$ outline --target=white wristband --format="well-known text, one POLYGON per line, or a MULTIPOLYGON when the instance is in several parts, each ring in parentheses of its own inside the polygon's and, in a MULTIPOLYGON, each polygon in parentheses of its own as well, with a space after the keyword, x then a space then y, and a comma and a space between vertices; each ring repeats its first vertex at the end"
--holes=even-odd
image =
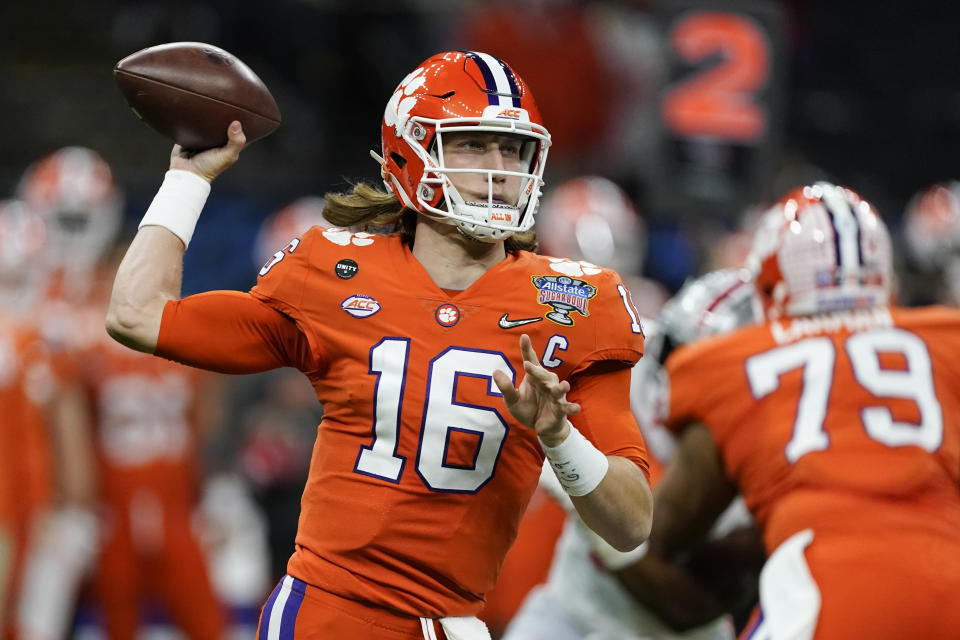
POLYGON ((565 440, 556 447, 548 447, 541 439, 540 444, 551 467, 567 494, 574 496, 583 496, 593 491, 600 483, 606 475, 609 465, 608 458, 583 436, 572 424, 568 423, 570 431, 565 440))
POLYGON ((180 238, 186 247, 188 247, 201 212, 211 189, 211 184, 198 175, 184 170, 168 170, 163 182, 140 223, 138 228, 152 225, 164 227, 180 238))

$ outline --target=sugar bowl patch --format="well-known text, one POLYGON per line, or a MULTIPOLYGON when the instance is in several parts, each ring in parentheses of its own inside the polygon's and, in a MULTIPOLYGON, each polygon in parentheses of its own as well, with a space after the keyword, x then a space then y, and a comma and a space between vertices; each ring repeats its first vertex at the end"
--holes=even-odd
POLYGON ((574 326, 574 320, 570 315, 575 312, 585 317, 589 316, 588 305, 589 300, 595 296, 598 291, 597 287, 582 280, 565 276, 540 275, 532 277, 532 281, 537 290, 537 303, 552 307, 552 311, 548 312, 545 317, 550 320, 563 326, 574 326))

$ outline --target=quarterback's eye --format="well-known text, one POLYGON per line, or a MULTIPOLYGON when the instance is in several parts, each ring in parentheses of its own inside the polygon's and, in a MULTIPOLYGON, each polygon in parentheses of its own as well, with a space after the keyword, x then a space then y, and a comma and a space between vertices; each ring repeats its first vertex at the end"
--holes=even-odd
POLYGON ((520 141, 505 141, 500 143, 500 150, 503 156, 513 158, 518 158, 520 157, 523 145, 520 141))

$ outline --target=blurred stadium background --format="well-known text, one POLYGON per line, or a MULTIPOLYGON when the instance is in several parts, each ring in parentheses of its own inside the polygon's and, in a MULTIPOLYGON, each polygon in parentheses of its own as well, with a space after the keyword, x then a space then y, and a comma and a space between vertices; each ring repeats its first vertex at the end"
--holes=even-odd
MULTIPOLYGON (((266 254, 256 243, 261 226, 270 214, 301 197, 346 188, 351 181, 378 178, 366 149, 378 148, 382 110, 398 81, 419 62, 440 49, 478 49, 504 58, 530 83, 554 140, 546 173, 547 189, 577 175, 599 175, 617 182, 632 199, 647 226, 643 275, 673 293, 688 277, 731 262, 720 242, 756 209, 797 184, 823 178, 850 186, 876 205, 898 241, 903 210, 913 194, 932 183, 955 178, 960 137, 959 8, 949 3, 800 0, 641 0, 610 2, 559 0, 462 1, 454 0, 151 1, 23 2, 0 3, 0 145, 0 196, 11 197, 26 167, 57 148, 75 144, 96 150, 110 164, 125 195, 125 232, 130 236, 167 168, 170 143, 136 120, 111 81, 115 61, 140 49, 167 41, 208 41, 237 55, 258 73, 275 96, 284 118, 280 130, 246 150, 239 164, 218 179, 185 261, 184 294, 219 288, 249 289, 266 254)), ((270 576, 274 579, 292 542, 299 496, 317 416, 307 383, 283 375, 226 380, 225 428, 205 456, 207 472, 230 470, 245 477, 267 519, 276 523, 269 542, 276 546, 270 576)), ((904 301, 929 301, 928 283, 901 260, 904 301)))
POLYGON ((668 37, 684 8, 698 3, 665 1, 579 2, 563 1, 460 2, 455 0, 219 2, 9 2, 0 7, 0 112, 5 122, 0 170, 0 193, 10 194, 27 164, 68 143, 91 147, 106 157, 127 192, 127 213, 131 226, 150 199, 167 163, 168 142, 133 118, 110 79, 114 62, 133 51, 165 41, 192 40, 215 43, 247 61, 273 91, 285 119, 278 132, 247 150, 242 162, 219 180, 187 264, 186 285, 189 292, 218 286, 245 287, 253 278, 247 259, 257 225, 267 212, 300 195, 344 187, 347 180, 375 177, 366 149, 377 147, 382 108, 399 78, 437 49, 476 47, 504 57, 532 84, 555 143, 548 166, 548 186, 578 173, 598 173, 618 181, 633 197, 655 236, 679 225, 695 246, 652 251, 648 271, 675 289, 702 259, 696 226, 735 220, 747 203, 764 201, 805 178, 827 175, 869 197, 894 228, 909 195, 926 184, 952 177, 960 141, 960 74, 955 73, 960 43, 954 35, 960 9, 940 2, 831 2, 812 0, 699 3, 747 16, 764 40, 737 63, 758 76, 739 78, 762 113, 763 127, 755 134, 696 140, 673 135, 663 109, 665 95, 683 81, 716 65, 723 56, 717 47, 699 63, 684 61, 668 37), (202 233, 203 226, 218 226, 221 234, 202 233))

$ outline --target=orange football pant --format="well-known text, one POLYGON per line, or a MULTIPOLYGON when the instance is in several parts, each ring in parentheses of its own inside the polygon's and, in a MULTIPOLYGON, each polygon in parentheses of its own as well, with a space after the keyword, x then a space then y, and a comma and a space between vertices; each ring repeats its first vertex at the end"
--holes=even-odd
POLYGON ((438 621, 418 618, 407 614, 377 606, 344 598, 307 584, 288 575, 283 578, 274 590, 262 609, 256 640, 327 640, 354 638, 370 640, 446 640, 445 636, 438 621))

